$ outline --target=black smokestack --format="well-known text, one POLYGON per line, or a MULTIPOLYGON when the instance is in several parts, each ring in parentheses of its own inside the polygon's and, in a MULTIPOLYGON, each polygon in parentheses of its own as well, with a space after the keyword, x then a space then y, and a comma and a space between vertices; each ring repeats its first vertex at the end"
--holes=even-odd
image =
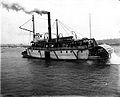
POLYGON ((41 12, 39 9, 35 9, 30 11, 28 11, 23 7, 20 5, 16 3, 8 4, 4 2, 1 2, 1 3, 4 9, 5 7, 9 12, 9 10, 22 11, 26 13, 27 14, 31 14, 35 12, 36 13, 42 15, 43 14, 47 14, 49 12, 45 11, 42 10, 41 12))

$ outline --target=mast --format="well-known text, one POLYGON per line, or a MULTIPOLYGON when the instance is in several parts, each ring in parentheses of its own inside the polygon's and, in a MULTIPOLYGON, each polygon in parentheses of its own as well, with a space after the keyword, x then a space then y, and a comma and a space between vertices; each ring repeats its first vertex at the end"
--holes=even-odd
POLYGON ((34 15, 32 15, 32 19, 33 25, 33 42, 35 38, 35 26, 34 19, 34 15))
POLYGON ((59 39, 58 34, 58 19, 56 19, 56 25, 57 37, 56 35, 57 39, 57 43, 58 41, 58 37, 59 39))
POLYGON ((90 36, 90 40, 91 38, 91 13, 89 13, 89 24, 90 36))
POLYGON ((48 14, 48 28, 49 40, 47 41, 51 41, 51 21, 50 16, 50 12, 46 13, 48 14))

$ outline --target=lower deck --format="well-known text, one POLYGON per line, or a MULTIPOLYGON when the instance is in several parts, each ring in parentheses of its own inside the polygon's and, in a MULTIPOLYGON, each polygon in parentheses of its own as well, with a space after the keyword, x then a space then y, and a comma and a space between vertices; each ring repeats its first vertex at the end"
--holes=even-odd
MULTIPOLYGON (((89 50, 55 50, 57 51, 52 51, 48 52, 50 53, 50 59, 65 60, 80 60, 78 59, 85 60, 91 60, 102 59, 104 58, 101 58, 98 56, 97 55, 95 56, 90 55, 90 54, 89 50)), ((28 56, 26 57, 31 57, 45 59, 45 52, 47 51, 39 50, 27 49, 27 54, 28 56)))

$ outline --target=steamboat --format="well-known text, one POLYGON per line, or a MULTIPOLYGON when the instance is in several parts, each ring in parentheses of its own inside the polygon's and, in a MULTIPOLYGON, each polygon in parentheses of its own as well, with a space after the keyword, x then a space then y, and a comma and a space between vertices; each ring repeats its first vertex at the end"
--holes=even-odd
MULTIPOLYGON (((41 35, 39 33, 35 33, 34 16, 35 15, 32 15, 33 31, 30 31, 31 32, 33 33, 33 41, 31 41, 31 45, 28 47, 21 53, 24 58, 38 58, 48 60, 81 60, 97 60, 106 62, 110 57, 111 51, 108 47, 107 49, 104 45, 98 45, 95 39, 93 38, 89 38, 74 39, 73 36, 69 36, 65 37, 64 36, 60 37, 60 35, 58 31, 58 21, 56 18, 56 38, 52 38, 51 35, 51 23, 50 12, 47 12, 48 22, 48 37, 43 39, 40 39, 41 35)), ((29 31, 29 29, 22 28, 21 26, 18 28, 29 31)))

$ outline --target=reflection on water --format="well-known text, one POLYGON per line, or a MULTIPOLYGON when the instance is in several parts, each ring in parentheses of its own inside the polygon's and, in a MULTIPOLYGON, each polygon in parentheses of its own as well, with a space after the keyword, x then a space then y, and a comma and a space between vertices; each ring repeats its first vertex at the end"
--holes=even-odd
POLYGON ((88 96, 89 95, 93 96, 98 95, 120 95, 120 66, 119 64, 115 64, 116 60, 114 59, 110 60, 111 64, 110 62, 107 66, 106 64, 102 64, 98 66, 98 64, 94 64, 90 61, 85 62, 85 61, 78 62, 58 61, 46 61, 38 59, 28 59, 22 58, 20 54, 23 50, 20 48, 9 48, 4 50, 2 54, 1 79, 1 85, 2 89, 1 90, 2 94, 23 95, 74 95, 84 95, 88 96))
POLYGON ((118 65, 118 91, 120 94, 120 65, 118 65))

